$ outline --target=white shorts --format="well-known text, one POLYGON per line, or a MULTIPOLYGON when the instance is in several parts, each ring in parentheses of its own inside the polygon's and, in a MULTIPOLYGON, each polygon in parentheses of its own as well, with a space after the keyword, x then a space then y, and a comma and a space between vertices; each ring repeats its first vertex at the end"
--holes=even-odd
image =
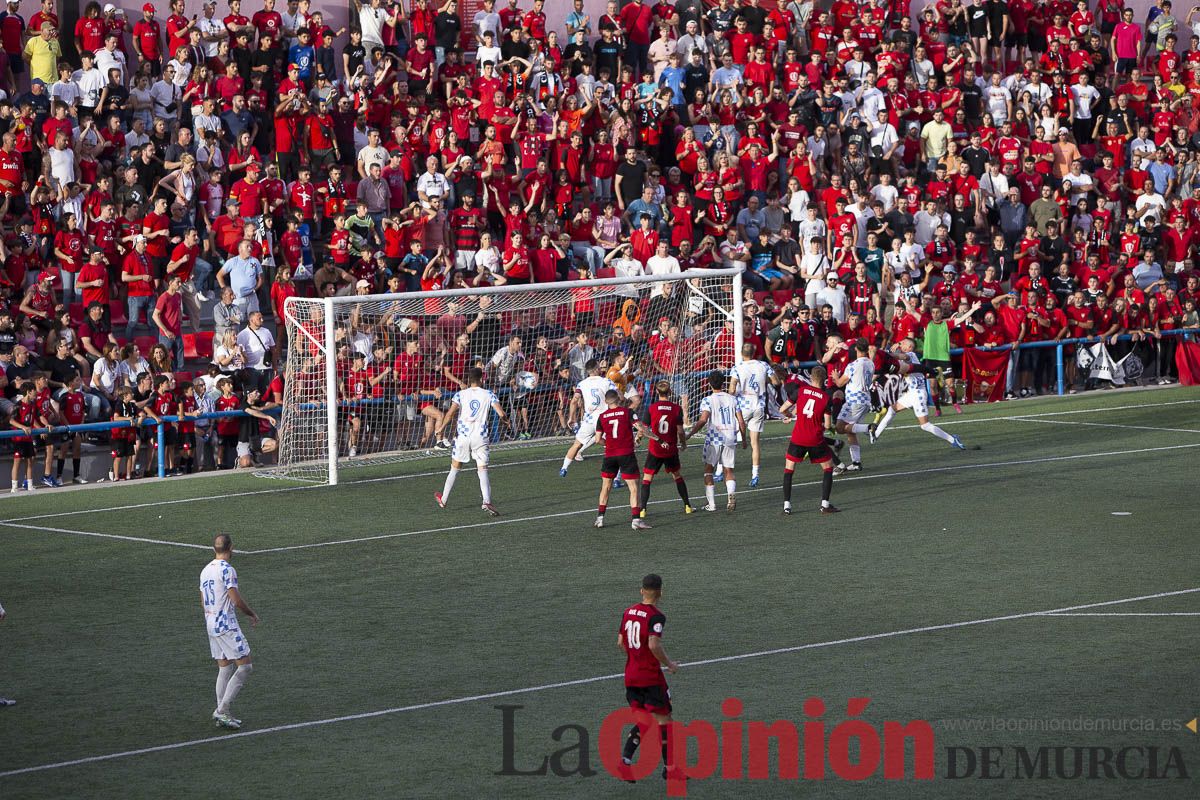
POLYGON ((211 656, 215 659, 236 660, 250 655, 250 647, 245 637, 239 629, 234 629, 215 636, 210 633, 209 638, 211 656))
POLYGON ((706 465, 717 466, 722 466, 732 470, 735 466, 735 459, 736 447, 727 445, 723 445, 716 443, 705 443, 703 450, 703 460, 706 465))
POLYGON ((575 437, 577 442, 585 446, 589 445, 594 441, 597 421, 599 417, 591 415, 583 417, 581 421, 575 437))
POLYGON ((487 466, 489 462, 489 449, 487 441, 481 436, 465 436, 459 435, 454 441, 452 455, 452 460, 461 464, 473 460, 480 466, 487 466))
POLYGON ((845 403, 838 415, 837 421, 852 425, 858 423, 870 412, 871 408, 870 404, 850 403, 845 403))
POLYGON ((631 383, 626 389, 624 395, 624 399, 629 400, 640 398, 640 393, 636 387, 631 383))
POLYGON ((762 432, 764 428, 765 418, 765 412, 762 403, 755 402, 752 406, 748 404, 740 407, 747 427, 747 430, 751 432, 762 432))
POLYGON ((920 390, 916 390, 909 388, 897 400, 898 404, 912 410, 917 417, 928 417, 928 412, 927 397, 925 392, 920 390))

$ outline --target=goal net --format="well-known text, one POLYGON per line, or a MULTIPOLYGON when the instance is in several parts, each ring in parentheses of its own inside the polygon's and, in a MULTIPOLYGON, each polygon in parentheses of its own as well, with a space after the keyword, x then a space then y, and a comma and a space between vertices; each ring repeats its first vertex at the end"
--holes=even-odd
POLYGON ((703 396, 709 371, 731 369, 742 342, 741 268, 692 270, 675 275, 381 295, 287 299, 284 312, 287 331, 284 408, 279 426, 278 464, 258 475, 336 484, 341 470, 447 455, 456 429, 447 415, 453 398, 473 367, 483 368, 486 388, 494 392, 508 415, 508 424, 492 420, 492 448, 526 447, 573 435, 583 411, 574 391, 591 360, 624 391, 630 405, 640 405, 656 381, 667 378, 690 423, 703 396))

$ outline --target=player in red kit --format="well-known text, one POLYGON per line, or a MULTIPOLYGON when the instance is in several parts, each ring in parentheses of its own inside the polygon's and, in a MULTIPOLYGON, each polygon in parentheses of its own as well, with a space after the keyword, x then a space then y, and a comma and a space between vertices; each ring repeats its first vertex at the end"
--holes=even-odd
POLYGON ((671 401, 671 383, 663 379, 655 385, 657 399, 644 410, 642 421, 653 434, 648 443, 648 455, 644 466, 638 504, 641 516, 645 517, 652 479, 659 469, 663 469, 674 478, 677 490, 684 504, 684 514, 693 513, 686 484, 681 473, 679 450, 686 447, 686 441, 683 436, 683 415, 681 406, 671 401))
POLYGON ((634 428, 646 428, 636 418, 632 410, 621 404, 620 394, 614 390, 608 390, 605 395, 607 409, 599 415, 596 425, 597 437, 603 441, 605 450, 601 471, 602 483, 598 505, 598 514, 594 524, 596 528, 604 528, 604 517, 613 480, 619 473, 628 485, 632 517, 631 527, 635 530, 650 529, 650 525, 640 518, 638 468, 637 458, 634 454, 634 428))
POLYGON ((796 419, 786 454, 783 485, 785 514, 791 514, 791 495, 795 465, 806 459, 823 469, 821 514, 837 513, 839 509, 829 503, 833 481, 833 453, 825 441, 823 422, 829 399, 823 388, 827 374, 823 367, 817 366, 811 370, 808 381, 787 385, 790 391, 794 386, 795 398, 789 397, 796 409, 796 419))
MULTIPOLYGON (((624 676, 626 689, 626 700, 631 708, 651 714, 659 726, 665 777, 668 769, 668 743, 667 734, 672 710, 669 691, 662 667, 674 675, 680 666, 665 653, 661 643, 666 616, 656 607, 662 595, 662 578, 656 574, 650 574, 643 577, 640 602, 624 610, 618 634, 618 645, 626 657, 624 676)), ((642 725, 634 725, 623 747, 623 763, 627 766, 632 763, 643 733, 642 725)))

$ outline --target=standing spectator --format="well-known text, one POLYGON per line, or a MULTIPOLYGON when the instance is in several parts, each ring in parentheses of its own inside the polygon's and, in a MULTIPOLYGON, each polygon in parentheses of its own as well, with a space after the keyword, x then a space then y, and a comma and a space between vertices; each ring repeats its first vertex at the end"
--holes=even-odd
POLYGON ((244 238, 238 245, 238 255, 226 261, 218 274, 218 282, 223 289, 228 286, 234 292, 234 302, 241 310, 243 315, 248 319, 249 313, 259 309, 257 293, 264 283, 264 277, 261 262, 252 255, 253 243, 244 238))
POLYGON ((184 366, 184 357, 182 319, 182 281, 179 275, 172 275, 167 281, 165 292, 160 295, 155 305, 153 320, 158 330, 158 340, 173 354, 173 365, 175 370, 182 370, 184 366))
POLYGON ((272 366, 270 362, 274 351, 275 341, 270 331, 264 327, 262 313, 254 309, 247 317, 247 327, 237 335, 237 342, 245 356, 245 369, 242 374, 242 385, 245 390, 256 388, 261 392, 265 389, 270 380, 272 366))
POLYGON ((54 84, 58 79, 58 61, 62 56, 61 45, 57 38, 56 25, 49 21, 43 21, 39 29, 39 35, 29 39, 25 46, 22 56, 29 65, 31 80, 40 80, 47 86, 54 84))

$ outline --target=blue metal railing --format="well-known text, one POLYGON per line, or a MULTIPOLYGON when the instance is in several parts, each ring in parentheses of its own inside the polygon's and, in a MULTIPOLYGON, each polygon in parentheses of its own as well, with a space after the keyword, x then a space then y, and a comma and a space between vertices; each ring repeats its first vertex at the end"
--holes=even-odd
MULTIPOLYGON (((153 419, 147 419, 137 423, 129 421, 88 423, 32 429, 32 435, 111 431, 125 428, 154 426, 157 430, 157 457, 158 477, 165 478, 165 439, 166 427, 153 419)), ((1064 358, 1064 347, 1077 344, 1093 344, 1108 340, 1112 337, 1087 337, 1022 343, 1018 349, 1056 349, 1057 395, 1065 395, 1064 358)), ((427 399, 436 399, 440 396, 433 392, 420 392, 416 394, 346 401, 339 404, 346 408, 400 404, 427 399)), ((183 416, 163 415, 160 420, 167 423, 193 422, 226 418, 257 418, 242 410, 236 410, 183 416)), ((1200 329, 1179 329, 1161 332, 1162 336, 1200 336, 1200 329)), ((644 390, 648 396, 655 382, 661 379, 678 379, 682 375, 663 375, 644 380, 644 390)), ((0 440, 9 439, 31 435, 15 429, 0 431, 0 440)), ((557 390, 556 386, 539 384, 527 394, 549 393, 557 390)), ((303 410, 324 410, 324 403, 308 403, 301 406, 303 410)), ((978 349, 994 351, 1012 350, 1011 344, 978 349)), ((502 387, 495 393, 502 398, 515 392, 509 387, 502 387)), ((494 420, 492 435, 493 442, 499 438, 499 420, 494 420)), ((283 410, 277 407, 263 412, 278 417, 283 410)), ((810 368, 820 363, 815 361, 800 362, 801 367, 810 368)), ((1119 341, 1130 341, 1133 337, 1127 333, 1117 336, 1119 341)), ((962 355, 963 348, 953 348, 951 355, 962 355)), ((691 374, 706 375, 708 371, 691 374)))

